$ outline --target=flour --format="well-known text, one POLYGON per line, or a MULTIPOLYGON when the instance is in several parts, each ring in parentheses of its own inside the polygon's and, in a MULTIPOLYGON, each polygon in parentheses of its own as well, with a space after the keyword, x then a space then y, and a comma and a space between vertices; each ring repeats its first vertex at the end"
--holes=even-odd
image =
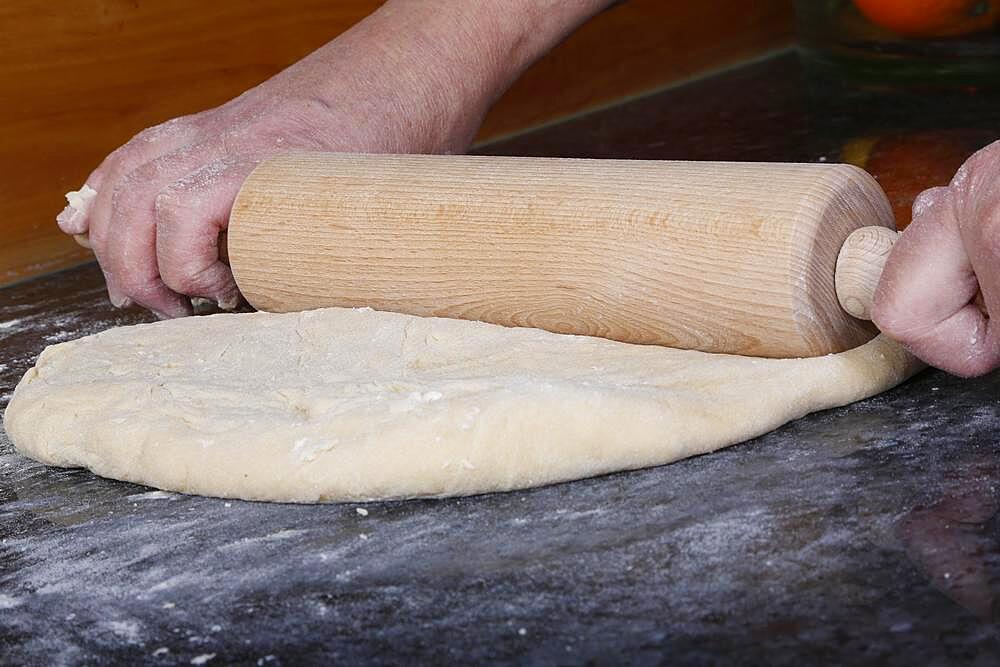
POLYGON ((17 607, 21 605, 22 601, 12 596, 4 594, 0 594, 0 610, 7 609, 12 609, 17 607))

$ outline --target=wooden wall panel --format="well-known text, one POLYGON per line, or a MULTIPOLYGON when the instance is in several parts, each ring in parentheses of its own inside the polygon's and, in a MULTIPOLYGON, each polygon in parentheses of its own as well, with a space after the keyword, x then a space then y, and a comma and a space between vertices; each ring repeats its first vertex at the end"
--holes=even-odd
POLYGON ((53 219, 64 205, 63 192, 77 188, 104 156, 141 129, 171 117, 218 105, 311 51, 368 14, 381 3, 370 0, 255 0, 251 2, 188 0, 79 0, 75 2, 48 2, 44 0, 6 0, 0 4, 0 108, 0 161, 0 284, 86 260, 91 255, 60 234, 53 219))
MULTIPOLYGON (((0 8, 0 131, 0 285, 88 260, 90 255, 58 232, 53 219, 64 204, 63 193, 78 186, 102 157, 143 128, 166 119, 216 105, 264 79, 338 34, 381 4, 378 0, 256 0, 252 2, 188 0, 145 2, 138 0, 79 0, 73 3, 36 0, 5 0, 0 8)), ((727 2, 632 0, 598 17, 532 69, 499 103, 484 125, 482 138, 508 133, 651 88, 788 43, 791 37, 791 0, 731 0, 727 2)))
POLYGON ((606 12, 581 28, 572 37, 529 70, 498 103, 483 125, 482 138, 514 132, 649 90, 790 45, 793 39, 793 9, 791 0, 727 0, 723 2, 709 2, 702 0, 632 0, 606 12))

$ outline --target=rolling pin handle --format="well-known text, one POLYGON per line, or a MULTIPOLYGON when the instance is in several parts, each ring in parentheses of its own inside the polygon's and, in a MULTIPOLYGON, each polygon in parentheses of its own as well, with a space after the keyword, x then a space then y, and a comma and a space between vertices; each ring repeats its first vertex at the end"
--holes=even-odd
POLYGON ((877 226, 868 226, 857 229, 848 236, 841 249, 836 263, 835 276, 835 289, 841 308, 857 319, 870 320, 874 293, 893 245, 899 236, 899 233, 887 227, 877 226))

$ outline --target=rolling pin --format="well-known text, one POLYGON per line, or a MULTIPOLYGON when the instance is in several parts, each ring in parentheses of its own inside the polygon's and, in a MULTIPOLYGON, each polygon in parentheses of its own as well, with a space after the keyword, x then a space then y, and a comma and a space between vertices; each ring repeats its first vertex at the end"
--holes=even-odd
POLYGON ((356 307, 542 328, 557 333, 597 336, 625 342, 767 357, 807 357, 842 351, 869 341, 878 331, 865 319, 884 259, 896 235, 890 204, 872 176, 852 166, 828 164, 729 163, 461 156, 288 153, 261 163, 247 179, 235 201, 228 228, 228 259, 239 287, 251 305, 261 310, 283 312, 331 306, 356 307))

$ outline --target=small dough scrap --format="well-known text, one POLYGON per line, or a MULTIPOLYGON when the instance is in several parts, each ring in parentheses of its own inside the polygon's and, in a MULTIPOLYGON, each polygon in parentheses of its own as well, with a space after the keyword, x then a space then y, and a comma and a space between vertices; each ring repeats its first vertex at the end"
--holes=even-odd
MULTIPOLYGON (((87 215, 97 195, 97 191, 85 183, 79 191, 69 191, 65 196, 68 204, 56 217, 57 223, 64 228, 74 225, 81 218, 87 215)), ((90 249, 89 235, 85 232, 73 234, 74 238, 79 245, 90 249)))
POLYGON ((67 192, 65 196, 70 207, 81 213, 85 213, 88 211, 92 201, 98 192, 85 183, 80 190, 67 192))
POLYGON ((19 452, 50 465, 87 468, 100 475, 180 492, 241 499, 298 502, 359 501, 508 491, 661 464, 745 441, 813 411, 847 404, 890 388, 920 368, 909 354, 883 336, 845 353, 807 359, 763 359, 625 344, 608 340, 457 320, 419 317, 361 309, 330 308, 299 313, 220 314, 118 328, 48 347, 19 383, 3 419, 19 452))

